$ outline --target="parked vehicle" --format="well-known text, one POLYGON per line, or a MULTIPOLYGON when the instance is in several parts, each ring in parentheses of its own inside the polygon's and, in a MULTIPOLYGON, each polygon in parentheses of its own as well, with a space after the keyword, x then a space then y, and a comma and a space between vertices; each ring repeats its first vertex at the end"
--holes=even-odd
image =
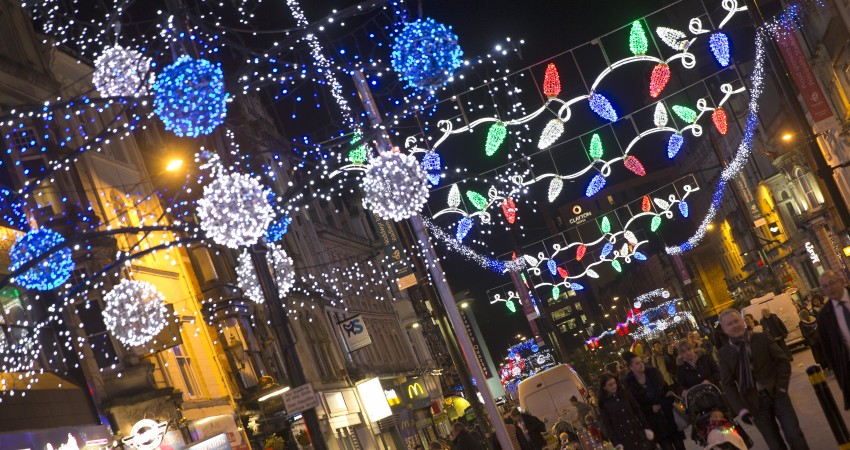
POLYGON ((770 294, 750 300, 750 305, 743 309, 743 314, 752 314, 755 319, 760 321, 762 318, 762 308, 769 308, 772 313, 778 316, 782 320, 788 331, 785 343, 789 346, 804 342, 803 336, 799 326, 800 319, 794 301, 789 293, 783 293, 778 295, 770 294))
POLYGON ((521 409, 537 417, 544 422, 549 430, 560 420, 564 420, 570 423, 581 423, 583 418, 579 418, 575 407, 568 400, 573 396, 583 402, 588 403, 589 398, 587 385, 569 364, 560 364, 532 376, 520 382, 518 388, 519 405, 521 409))

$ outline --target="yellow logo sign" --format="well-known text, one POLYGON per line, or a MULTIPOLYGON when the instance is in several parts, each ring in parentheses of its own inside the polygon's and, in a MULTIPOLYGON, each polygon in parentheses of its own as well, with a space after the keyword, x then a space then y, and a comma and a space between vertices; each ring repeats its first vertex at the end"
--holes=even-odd
POLYGON ((413 399, 419 396, 424 394, 425 392, 420 383, 416 382, 408 386, 408 395, 410 399, 413 399))

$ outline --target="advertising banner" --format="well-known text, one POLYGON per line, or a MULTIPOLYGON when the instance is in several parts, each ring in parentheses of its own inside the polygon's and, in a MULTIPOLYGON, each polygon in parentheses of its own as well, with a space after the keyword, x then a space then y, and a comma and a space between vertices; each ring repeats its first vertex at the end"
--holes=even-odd
POLYGON ((812 118, 814 124, 833 117, 832 112, 825 96, 819 85, 805 54, 794 31, 787 30, 777 36, 777 43, 783 59, 805 103, 812 118))
POLYGON ((343 337, 350 353, 371 344, 372 342, 364 321, 360 315, 355 316, 337 323, 342 329, 343 333, 343 337))

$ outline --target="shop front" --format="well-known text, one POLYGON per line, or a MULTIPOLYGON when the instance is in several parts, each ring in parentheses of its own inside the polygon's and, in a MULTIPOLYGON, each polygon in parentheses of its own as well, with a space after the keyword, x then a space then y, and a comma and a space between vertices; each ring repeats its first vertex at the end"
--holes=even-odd
POLYGON ((116 442, 107 426, 101 425, 86 425, 84 426, 72 426, 38 430, 21 431, 10 433, 0 434, 0 449, 7 450, 31 450, 54 449, 104 450, 113 448, 116 442))

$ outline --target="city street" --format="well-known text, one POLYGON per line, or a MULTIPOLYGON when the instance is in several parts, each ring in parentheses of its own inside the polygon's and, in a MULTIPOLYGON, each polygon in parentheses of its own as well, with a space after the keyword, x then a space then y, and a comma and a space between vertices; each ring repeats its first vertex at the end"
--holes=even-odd
MULTIPOLYGON (((811 351, 805 350, 794 354, 791 382, 789 388, 790 395, 808 443, 811 449, 823 449, 836 448, 837 444, 830 430, 823 412, 816 397, 812 386, 804 370, 814 363, 811 351)), ((850 423, 850 411, 844 411, 841 399, 841 392, 835 381, 835 376, 830 374, 826 378, 839 407, 843 412, 844 423, 850 423)), ((763 439, 754 426, 743 425, 754 441, 753 449, 768 449, 763 439)), ((702 448, 688 438, 686 442, 686 448, 695 450, 702 448)), ((689 435, 690 429, 685 433, 689 435)))

